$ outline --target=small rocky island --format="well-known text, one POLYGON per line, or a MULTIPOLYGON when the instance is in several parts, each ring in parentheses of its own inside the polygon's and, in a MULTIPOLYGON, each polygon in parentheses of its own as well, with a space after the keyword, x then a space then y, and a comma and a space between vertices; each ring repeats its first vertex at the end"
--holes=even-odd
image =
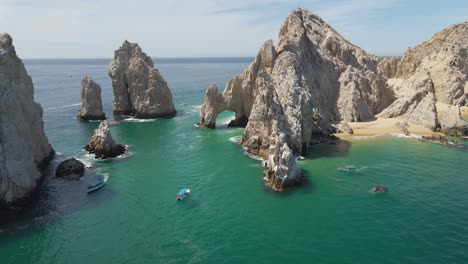
POLYGON ((248 152, 266 160, 264 172, 272 189, 279 190, 302 181, 303 176, 294 159, 294 155, 306 155, 312 143, 325 134, 335 133, 338 128, 349 133, 353 132, 347 123, 373 120, 378 117, 398 118, 405 122, 421 125, 434 131, 443 127, 461 134, 465 133, 465 122, 456 111, 438 114, 437 104, 439 96, 442 103, 465 105, 468 92, 466 71, 467 63, 466 45, 468 38, 467 22, 449 28, 435 35, 433 39, 406 53, 403 58, 382 59, 366 52, 348 41, 317 15, 303 8, 291 12, 281 27, 276 48, 271 40, 264 44, 253 62, 239 75, 228 81, 223 92, 219 93, 216 85, 210 85, 205 96, 205 101, 201 109, 199 127, 215 128, 217 115, 226 110, 235 112, 234 124, 246 126, 241 142, 248 152))
POLYGON ((88 152, 95 155, 95 158, 99 159, 103 159, 112 158, 124 154, 126 150, 125 145, 117 144, 112 137, 109 126, 108 122, 104 120, 100 124, 98 128, 94 132, 94 133, 89 142, 84 148, 88 152))
POLYGON ((0 34, 0 162, 0 205, 7 205, 28 198, 38 185, 55 153, 49 143, 44 131, 42 116, 42 107, 34 101, 34 89, 32 81, 21 60, 17 55, 14 47, 12 38, 7 34, 0 34))
POLYGON ((112 84, 114 96, 113 112, 117 115, 121 115, 134 116, 138 118, 156 118, 171 117, 175 115, 176 111, 173 102, 172 94, 166 82, 157 69, 155 69, 152 59, 143 52, 138 44, 124 41, 121 47, 115 51, 113 59, 109 66, 109 75, 112 80, 112 84))
POLYGON ((82 86, 81 93, 81 107, 79 112, 77 118, 81 120, 102 120, 106 119, 105 114, 103 111, 101 93, 101 88, 99 84, 98 84, 88 76, 85 76, 81 82, 82 86))

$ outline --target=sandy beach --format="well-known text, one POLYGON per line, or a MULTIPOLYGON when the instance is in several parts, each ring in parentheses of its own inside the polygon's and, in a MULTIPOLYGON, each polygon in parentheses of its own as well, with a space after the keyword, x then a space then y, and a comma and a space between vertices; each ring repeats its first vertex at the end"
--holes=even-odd
MULTIPOLYGON (((405 122, 401 119, 395 118, 379 118, 375 120, 367 122, 350 122, 349 125, 353 129, 354 133, 353 134, 339 133, 334 135, 342 139, 350 140, 355 137, 368 136, 372 136, 388 134, 393 133, 403 133, 399 128, 394 125, 398 122, 405 122)), ((410 134, 421 135, 431 135, 435 133, 431 130, 424 127, 412 124, 409 124, 408 129, 410 134)))

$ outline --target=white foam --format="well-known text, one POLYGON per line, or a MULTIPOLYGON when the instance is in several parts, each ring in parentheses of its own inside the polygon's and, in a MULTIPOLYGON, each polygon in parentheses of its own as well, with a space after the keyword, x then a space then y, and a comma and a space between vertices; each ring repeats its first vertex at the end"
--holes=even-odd
POLYGON ((77 103, 73 104, 61 106, 59 106, 46 108, 45 107, 44 111, 47 111, 59 109, 72 107, 76 106, 80 106, 82 104, 80 103, 77 103))
POLYGON ((242 136, 232 136, 234 137, 230 137, 229 140, 230 141, 234 143, 239 144, 242 138, 242 136))
POLYGON ((153 122, 159 119, 155 118, 157 119, 139 119, 134 117, 130 117, 125 119, 124 118, 123 122, 136 122, 140 123, 147 122, 153 122))
POLYGON ((244 154, 253 159, 256 160, 264 162, 266 162, 266 160, 258 156, 252 154, 247 151, 247 148, 244 147, 243 150, 244 148, 244 154))
POLYGON ((397 133, 389 132, 391 133, 386 133, 369 136, 353 136, 352 138, 356 140, 362 140, 375 138, 385 136, 391 136, 399 138, 414 138, 419 139, 422 137, 419 135, 412 134, 408 135, 401 133, 397 133))

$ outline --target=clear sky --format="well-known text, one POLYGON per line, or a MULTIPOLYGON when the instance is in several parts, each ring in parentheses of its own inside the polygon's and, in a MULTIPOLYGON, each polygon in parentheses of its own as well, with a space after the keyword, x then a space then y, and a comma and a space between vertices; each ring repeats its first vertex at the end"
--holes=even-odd
POLYGON ((21 58, 109 58, 113 56, 113 51, 126 39, 132 42, 138 42, 145 52, 153 57, 186 57, 255 56, 262 43, 268 39, 276 41, 279 28, 290 11, 298 7, 304 7, 316 13, 353 43, 372 53, 379 55, 398 55, 403 53, 408 47, 412 47, 430 38, 433 34, 450 25, 468 20, 468 0, 335 0, 312 0, 306 1, 284 0, 239 0, 235 1, 219 0, 134 0, 125 1, 103 0, 0 0, 0 32, 8 32, 14 39, 14 44, 21 58))

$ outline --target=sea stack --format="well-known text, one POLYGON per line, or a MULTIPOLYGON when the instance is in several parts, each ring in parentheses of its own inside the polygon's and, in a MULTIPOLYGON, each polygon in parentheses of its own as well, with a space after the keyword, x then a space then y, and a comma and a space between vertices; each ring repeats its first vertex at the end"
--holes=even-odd
POLYGON ((27 198, 38 185, 54 155, 54 151, 50 145, 44 131, 42 116, 43 112, 41 106, 34 101, 34 89, 31 77, 27 73, 21 59, 17 56, 12 39, 9 34, 0 34, 0 204, 10 204, 27 198))
MULTIPOLYGON (((310 11, 301 8, 291 12, 281 27, 276 49, 271 41, 267 41, 262 47, 252 64, 240 75, 235 77, 228 82, 222 95, 226 109, 236 112, 236 119, 243 118, 248 120, 241 142, 248 152, 261 157, 266 160, 265 174, 272 189, 279 191, 288 186, 302 181, 302 175, 293 157, 298 154, 306 155, 315 138, 330 130, 336 130, 331 126, 344 121, 348 122, 369 120, 395 100, 394 93, 389 87, 383 74, 377 71, 379 58, 366 52, 349 42, 319 17, 310 11)), ((220 109, 215 111, 209 110, 211 98, 202 107, 200 123, 213 127, 213 121, 216 117, 207 118, 206 113, 218 113, 220 109)), ((207 96, 220 97, 213 92, 207 92, 207 96)))
POLYGON ((103 111, 101 95, 101 88, 99 84, 98 84, 88 76, 85 76, 81 82, 82 87, 81 92, 81 107, 79 112, 77 118, 81 120, 102 120, 106 119, 105 114, 103 111))
POLYGON ((114 95, 114 101, 113 108, 114 114, 134 116, 138 118, 156 118, 171 117, 176 114, 171 92, 166 82, 154 66, 152 59, 143 52, 137 43, 131 43, 125 40, 121 47, 114 52, 114 57, 109 66, 109 76, 111 76, 114 95))
POLYGON ((108 122, 105 120, 100 123, 98 128, 94 132, 94 133, 89 142, 84 148, 87 151, 95 155, 95 158, 101 159, 112 158, 124 154, 126 150, 125 145, 117 144, 112 137, 109 126, 108 122))

